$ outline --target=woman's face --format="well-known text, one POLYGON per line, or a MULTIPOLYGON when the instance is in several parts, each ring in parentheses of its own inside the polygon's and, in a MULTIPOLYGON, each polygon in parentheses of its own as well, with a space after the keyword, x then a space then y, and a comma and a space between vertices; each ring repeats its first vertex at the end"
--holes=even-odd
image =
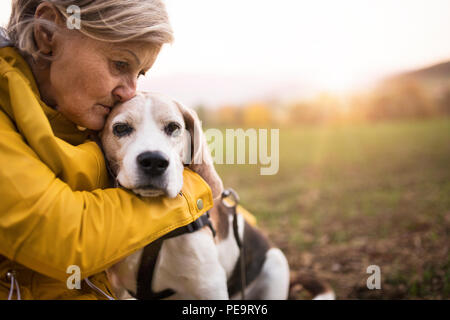
POLYGON ((94 130, 101 130, 110 111, 116 104, 130 99, 135 95, 137 78, 151 67, 157 55, 157 50, 150 48, 148 44, 130 43, 115 44, 94 40, 79 33, 73 34, 69 37, 55 34, 53 55, 54 59, 46 72, 44 83, 40 84, 41 94, 45 102, 60 112, 69 120, 82 127, 94 130))

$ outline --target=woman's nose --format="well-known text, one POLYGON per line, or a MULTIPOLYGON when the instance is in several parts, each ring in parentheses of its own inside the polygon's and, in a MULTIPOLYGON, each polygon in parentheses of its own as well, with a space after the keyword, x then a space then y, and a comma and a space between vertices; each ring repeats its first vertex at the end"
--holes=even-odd
POLYGON ((124 102, 129 100, 135 96, 136 92, 136 80, 132 80, 122 83, 115 88, 112 93, 117 102, 124 102))

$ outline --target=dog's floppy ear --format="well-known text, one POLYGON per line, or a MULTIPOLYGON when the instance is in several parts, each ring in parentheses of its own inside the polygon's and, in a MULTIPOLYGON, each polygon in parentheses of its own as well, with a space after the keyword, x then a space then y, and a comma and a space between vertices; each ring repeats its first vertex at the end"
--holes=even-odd
POLYGON ((209 185, 212 191, 214 199, 219 198, 223 190, 223 183, 216 171, 214 167, 213 161, 207 145, 206 138, 203 132, 201 124, 196 112, 175 101, 175 102, 183 116, 186 128, 188 132, 185 151, 189 154, 186 155, 183 158, 190 169, 199 174, 209 185))

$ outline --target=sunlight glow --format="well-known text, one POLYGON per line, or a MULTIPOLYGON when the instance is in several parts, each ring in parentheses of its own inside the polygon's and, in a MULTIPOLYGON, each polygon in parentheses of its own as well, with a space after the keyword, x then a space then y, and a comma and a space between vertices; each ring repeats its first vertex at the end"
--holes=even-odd
MULTIPOLYGON (((450 58, 450 0, 346 0, 338 1, 328 0, 306 1, 284 0, 277 1, 261 0, 191 0, 187 1, 165 0, 175 35, 175 44, 164 47, 153 69, 140 83, 140 88, 154 88, 167 91, 167 86, 162 86, 158 79, 176 78, 182 75, 194 78, 198 76, 211 76, 213 80, 204 88, 203 82, 195 88, 189 87, 189 83, 173 80, 168 94, 179 92, 183 99, 189 99, 189 93, 199 101, 199 96, 206 97, 209 92, 218 92, 219 87, 212 88, 215 77, 251 77, 279 84, 287 79, 293 79, 297 82, 308 83, 318 90, 327 90, 339 93, 359 88, 384 76, 397 72, 423 67, 450 58)), ((0 23, 5 24, 8 18, 10 4, 3 0, 0 6, 0 23)))

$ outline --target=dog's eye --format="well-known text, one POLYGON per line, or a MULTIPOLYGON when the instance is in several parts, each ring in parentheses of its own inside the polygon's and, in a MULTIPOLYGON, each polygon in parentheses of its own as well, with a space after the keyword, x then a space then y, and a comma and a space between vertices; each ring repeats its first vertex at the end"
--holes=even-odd
POLYGON ((178 123, 174 122, 172 122, 167 125, 166 125, 165 129, 164 129, 167 134, 171 136, 177 136, 179 135, 181 131, 181 127, 178 123))
POLYGON ((118 123, 113 126, 113 133, 118 137, 122 137, 130 134, 133 130, 133 128, 129 125, 125 123, 118 123))

